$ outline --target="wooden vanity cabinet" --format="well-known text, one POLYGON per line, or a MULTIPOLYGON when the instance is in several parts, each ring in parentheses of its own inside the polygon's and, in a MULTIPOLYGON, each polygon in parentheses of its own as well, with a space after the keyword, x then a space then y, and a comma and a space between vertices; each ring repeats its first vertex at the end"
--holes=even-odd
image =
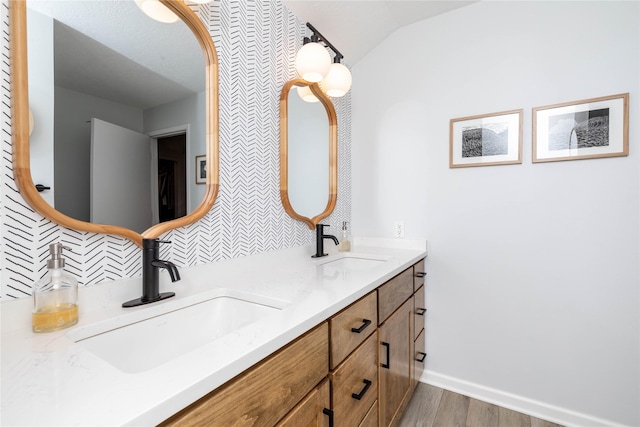
POLYGON ((423 362, 418 362, 419 353, 424 347, 424 316, 417 314, 424 304, 424 275, 414 273, 424 271, 424 260, 401 273, 318 326, 162 423, 161 426, 189 426, 204 425, 216 427, 238 426, 319 427, 385 427, 397 425, 422 372, 423 362))

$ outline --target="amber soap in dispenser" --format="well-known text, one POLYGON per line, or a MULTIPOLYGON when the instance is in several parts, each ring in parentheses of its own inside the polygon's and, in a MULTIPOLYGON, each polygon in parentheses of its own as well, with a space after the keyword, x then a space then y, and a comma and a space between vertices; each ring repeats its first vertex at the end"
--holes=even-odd
POLYGON ((32 327, 34 332, 52 332, 75 325, 78 321, 78 288, 77 279, 63 271, 65 263, 61 250, 68 249, 60 243, 54 243, 49 246, 51 259, 46 262, 48 270, 45 276, 34 285, 33 296, 32 327))

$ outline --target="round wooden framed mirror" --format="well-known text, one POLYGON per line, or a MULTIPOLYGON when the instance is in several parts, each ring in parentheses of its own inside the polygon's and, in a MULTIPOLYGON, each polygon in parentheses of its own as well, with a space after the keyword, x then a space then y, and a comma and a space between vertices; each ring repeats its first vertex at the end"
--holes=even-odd
POLYGON ((332 101, 320 88, 317 83, 311 83, 301 79, 294 79, 286 83, 281 91, 280 102, 280 192, 283 206, 288 215, 307 224, 311 230, 322 220, 332 213, 337 201, 337 182, 338 176, 337 153, 337 116, 332 101), (305 93, 313 102, 301 100, 305 93))
MULTIPOLYGON (((34 183, 32 170, 31 143, 29 133, 29 80, 27 34, 27 0, 9 0, 10 26, 11 64, 13 171, 17 186, 23 198, 34 210, 48 219, 64 227, 89 232, 119 235, 129 239, 141 246, 142 238, 156 238, 170 230, 192 224, 206 215, 214 204, 218 190, 218 61, 215 47, 208 31, 197 15, 180 0, 161 0, 181 21, 171 25, 184 25, 188 34, 192 34, 204 57, 202 74, 204 82, 204 90, 202 102, 204 109, 201 113, 201 122, 203 146, 205 154, 194 152, 185 157, 189 169, 203 176, 194 176, 187 175, 186 180, 194 185, 199 184, 198 177, 204 183, 204 187, 199 185, 197 195, 190 203, 191 207, 180 216, 176 215, 174 219, 150 221, 148 228, 136 229, 112 223, 93 222, 63 213, 42 197, 34 183)), ((151 186, 162 186, 159 182, 153 183, 154 179, 150 174, 148 180, 151 186)), ((105 2, 81 2, 88 4, 105 2)), ((154 38, 148 35, 149 40, 154 38)))

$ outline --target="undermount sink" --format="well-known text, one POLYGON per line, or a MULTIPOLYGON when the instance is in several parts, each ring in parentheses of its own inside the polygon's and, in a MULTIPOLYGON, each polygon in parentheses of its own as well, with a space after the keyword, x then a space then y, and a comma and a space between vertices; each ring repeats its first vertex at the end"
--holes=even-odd
POLYGON ((367 271, 382 265, 389 260, 386 258, 373 255, 357 254, 344 254, 335 259, 330 259, 321 263, 320 266, 325 270, 350 271, 352 272, 367 271))
POLYGON ((111 322, 106 322, 101 329, 91 324, 71 331, 66 335, 79 345, 122 371, 130 373, 138 373, 154 368, 255 322, 269 315, 281 311, 288 302, 226 290, 221 294, 193 304, 160 314, 155 313, 150 317, 114 327, 111 322))

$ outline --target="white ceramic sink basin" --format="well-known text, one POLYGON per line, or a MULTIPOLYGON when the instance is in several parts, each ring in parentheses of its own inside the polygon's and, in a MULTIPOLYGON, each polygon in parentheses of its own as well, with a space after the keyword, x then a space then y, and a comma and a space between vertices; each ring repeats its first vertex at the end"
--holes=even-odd
POLYGON ((66 335, 78 344, 122 371, 130 373, 137 373, 151 369, 196 349, 212 341, 238 330, 282 309, 286 303, 261 297, 253 297, 227 291, 226 295, 221 295, 177 309, 113 328, 113 323, 106 322, 102 330, 91 325, 71 331, 66 335))
POLYGON ((364 274, 379 267, 384 265, 388 260, 387 258, 374 255, 359 254, 353 253, 340 255, 336 258, 326 260, 319 264, 323 274, 326 279, 335 278, 348 278, 352 276, 364 274))

